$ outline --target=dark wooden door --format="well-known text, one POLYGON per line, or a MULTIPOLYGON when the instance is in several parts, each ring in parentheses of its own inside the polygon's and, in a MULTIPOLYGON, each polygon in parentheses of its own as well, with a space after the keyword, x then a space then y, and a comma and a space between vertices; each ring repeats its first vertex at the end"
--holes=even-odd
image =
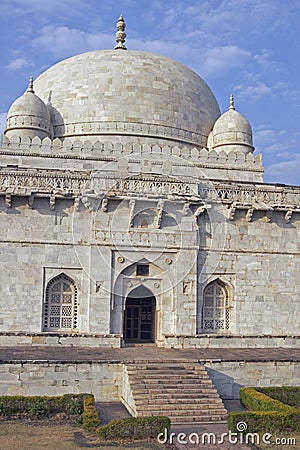
POLYGON ((155 307, 155 297, 136 298, 132 298, 128 297, 126 303, 125 315, 124 320, 124 335, 126 341, 139 342, 154 342, 154 329, 155 307))

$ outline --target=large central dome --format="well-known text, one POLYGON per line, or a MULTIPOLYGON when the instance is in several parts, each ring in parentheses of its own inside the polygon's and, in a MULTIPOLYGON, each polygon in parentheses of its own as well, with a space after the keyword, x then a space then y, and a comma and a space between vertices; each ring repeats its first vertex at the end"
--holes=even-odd
POLYGON ((124 135, 131 136, 133 140, 142 138, 144 143, 166 143, 203 146, 207 146, 207 138, 220 112, 216 99, 207 85, 196 73, 174 60, 159 55, 138 51, 102 50, 81 54, 60 62, 47 70, 35 81, 35 93, 46 103, 51 105, 51 116, 54 129, 54 137, 62 138, 73 137, 93 139, 124 139, 124 135))

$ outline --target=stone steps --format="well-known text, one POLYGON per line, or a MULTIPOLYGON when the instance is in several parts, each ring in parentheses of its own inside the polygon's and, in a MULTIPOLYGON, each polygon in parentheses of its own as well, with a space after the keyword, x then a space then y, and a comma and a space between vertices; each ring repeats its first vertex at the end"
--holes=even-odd
MULTIPOLYGON (((162 405, 162 406, 167 405, 178 406, 178 405, 182 408, 186 406, 190 408, 191 400, 187 398, 183 399, 164 399, 160 398, 162 399, 155 399, 155 403, 157 406, 162 405)), ((204 399, 195 399, 197 398, 193 399, 193 405, 200 405, 204 406, 208 409, 213 409, 217 406, 218 408, 219 404, 219 401, 215 398, 213 402, 212 400, 208 398, 204 399)), ((149 406, 153 407, 153 402, 154 398, 148 399, 143 400, 142 398, 138 399, 134 399, 137 406, 142 405, 146 408, 149 404, 149 406)))
MULTIPOLYGON (((197 372, 190 374, 186 374, 182 372, 178 374, 173 373, 168 375, 169 374, 161 374, 158 372, 155 373, 147 374, 133 374, 136 380, 145 380, 144 376, 145 377, 150 380, 153 379, 158 379, 158 374, 160 380, 183 380, 185 379, 190 380, 194 380, 196 376, 197 377, 203 377, 203 381, 207 380, 209 382, 209 378, 207 374, 202 374, 202 372, 197 372)), ((147 371, 152 369, 146 369, 147 371)))
POLYGON ((156 363, 131 363, 126 365, 129 388, 132 396, 132 403, 129 408, 138 417, 156 415, 165 415, 170 417, 172 423, 175 423, 218 422, 226 420, 227 414, 226 410, 216 390, 203 365, 192 362, 168 363, 158 362, 156 363))
POLYGON ((215 391, 211 390, 211 392, 207 392, 203 393, 196 390, 190 390, 190 392, 184 391, 179 392, 175 389, 169 391, 171 392, 166 392, 169 390, 160 391, 162 390, 154 390, 149 392, 149 390, 140 391, 138 392, 133 389, 132 391, 134 394, 136 400, 141 399, 145 399, 145 395, 146 393, 149 400, 154 399, 167 399, 165 400, 172 399, 177 400, 184 399, 201 399, 203 400, 208 399, 212 402, 219 401, 219 396, 215 391))

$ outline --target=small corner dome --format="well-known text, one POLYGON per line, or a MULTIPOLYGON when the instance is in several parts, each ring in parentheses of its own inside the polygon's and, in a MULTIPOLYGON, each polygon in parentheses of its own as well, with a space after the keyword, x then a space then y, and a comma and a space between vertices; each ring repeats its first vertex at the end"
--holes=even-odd
POLYGON ((210 134, 208 141, 208 147, 211 149, 215 149, 219 151, 224 150, 227 152, 234 151, 241 151, 245 153, 253 152, 254 148, 253 146, 252 129, 249 122, 242 114, 235 110, 233 96, 230 96, 230 108, 217 119, 210 134))
POLYGON ((33 80, 31 77, 27 91, 23 95, 16 99, 14 103, 11 106, 8 112, 6 122, 6 127, 4 134, 9 138, 13 136, 17 136, 22 137, 26 136, 32 138, 36 136, 40 137, 42 139, 46 137, 51 137, 51 131, 52 127, 51 122, 50 112, 46 104, 34 93, 33 84, 33 80))

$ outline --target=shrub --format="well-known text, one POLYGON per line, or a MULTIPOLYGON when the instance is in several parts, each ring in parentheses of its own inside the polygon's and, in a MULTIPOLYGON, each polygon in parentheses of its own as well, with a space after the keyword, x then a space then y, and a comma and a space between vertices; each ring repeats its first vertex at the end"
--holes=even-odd
POLYGON ((96 411, 95 405, 94 398, 95 397, 91 396, 84 399, 83 406, 82 423, 85 430, 90 431, 95 431, 96 428, 99 427, 100 423, 97 410, 96 411))
POLYGON ((228 427, 233 432, 239 431, 237 425, 240 422, 244 422, 248 425, 245 433, 273 432, 286 431, 300 431, 300 411, 292 406, 285 404, 278 400, 270 397, 264 393, 259 391, 254 388, 244 388, 240 390, 240 395, 241 403, 251 411, 246 412, 232 413, 228 413, 228 427))
POLYGON ((69 394, 57 397, 37 396, 31 396, 27 397, 23 396, 0 396, 0 415, 5 416, 9 416, 17 414, 21 414, 33 418, 48 418, 58 413, 62 412, 69 416, 80 415, 83 413, 83 403, 85 398, 94 397, 90 394, 69 394))
POLYGON ((66 413, 68 415, 82 415, 82 414, 84 410, 84 400, 88 398, 91 398, 94 402, 94 398, 92 394, 66 394, 60 397, 60 405, 61 411, 66 413))
POLYGON ((291 406, 300 407, 300 387, 296 386, 285 386, 281 387, 264 387, 254 388, 259 392, 261 392, 273 398, 291 406))
POLYGON ((104 439, 111 439, 116 440, 129 438, 133 440, 155 438, 166 429, 167 429, 169 435, 170 427, 170 418, 163 416, 148 416, 150 417, 133 418, 113 420, 108 424, 96 430, 99 436, 104 439))
POLYGON ((240 400, 243 405, 248 409, 254 411, 285 411, 290 407, 284 404, 280 401, 272 398, 265 394, 253 388, 241 388, 240 391, 240 400))

